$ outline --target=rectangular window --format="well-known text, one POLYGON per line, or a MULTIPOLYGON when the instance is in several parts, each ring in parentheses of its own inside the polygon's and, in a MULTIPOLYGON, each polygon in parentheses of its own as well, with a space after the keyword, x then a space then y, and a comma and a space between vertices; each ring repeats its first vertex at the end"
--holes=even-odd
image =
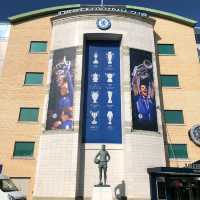
POLYGON ((197 49, 199 60, 200 58, 200 48, 198 49, 197 49))
POLYGON ((169 158, 178 159, 187 159, 188 157, 187 149, 187 145, 185 144, 168 144, 168 154, 169 158))
POLYGON ((38 121, 39 109, 40 108, 20 108, 19 121, 38 121))
POLYGON ((196 34, 195 33, 196 43, 199 44, 200 44, 200 33, 196 34))
POLYGON ((162 75, 160 76, 161 82, 161 86, 166 87, 178 87, 179 86, 179 82, 178 77, 177 75, 162 75))
POLYGON ((46 52, 47 50, 47 42, 43 41, 32 41, 30 45, 30 52, 33 53, 37 53, 46 52))
POLYGON ((13 157, 31 157, 33 156, 34 148, 35 143, 33 142, 15 142, 14 150, 13 155, 13 157))
POLYGON ((42 84, 43 81, 43 77, 44 73, 30 72, 26 72, 24 84, 27 85, 38 85, 42 84))
POLYGON ((182 110, 165 110, 164 113, 165 122, 167 123, 174 124, 182 124, 184 123, 183 112, 182 110))
POLYGON ((175 53, 174 45, 172 44, 158 44, 158 53, 161 55, 174 55, 175 53))

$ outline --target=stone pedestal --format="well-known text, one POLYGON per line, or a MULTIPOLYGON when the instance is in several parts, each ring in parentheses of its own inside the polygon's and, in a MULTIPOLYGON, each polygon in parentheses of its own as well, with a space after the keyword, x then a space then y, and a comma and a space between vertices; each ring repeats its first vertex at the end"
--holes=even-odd
POLYGON ((92 200, 113 200, 112 194, 112 190, 110 186, 106 187, 102 187, 104 186, 100 187, 95 186, 93 187, 92 200))

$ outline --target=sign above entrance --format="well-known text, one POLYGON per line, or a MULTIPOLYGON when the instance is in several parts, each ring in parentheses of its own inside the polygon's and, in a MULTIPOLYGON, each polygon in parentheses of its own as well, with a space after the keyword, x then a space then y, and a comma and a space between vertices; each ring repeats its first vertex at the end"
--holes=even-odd
POLYGON ((85 14, 89 13, 94 12, 94 13, 101 12, 115 13, 128 14, 136 16, 144 17, 146 18, 150 16, 146 13, 135 10, 126 9, 125 7, 113 7, 105 6, 107 7, 101 6, 95 6, 93 7, 83 7, 76 9, 72 9, 60 11, 58 12, 58 16, 74 14, 81 14, 85 13, 85 14))
POLYGON ((105 18, 102 18, 98 19, 96 23, 97 23, 97 27, 102 30, 106 30, 110 28, 111 26, 111 21, 109 19, 105 18))

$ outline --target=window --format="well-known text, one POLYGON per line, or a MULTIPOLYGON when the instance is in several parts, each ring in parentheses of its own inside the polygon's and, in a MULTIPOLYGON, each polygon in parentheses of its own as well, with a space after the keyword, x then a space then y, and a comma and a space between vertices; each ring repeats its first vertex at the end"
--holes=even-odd
POLYGON ((200 58, 200 48, 197 49, 199 60, 200 58))
POLYGON ((198 27, 199 28, 195 28, 195 33, 196 43, 199 44, 200 44, 200 28, 198 27))
POLYGON ((25 79, 24 84, 27 85, 38 85, 42 84, 43 79, 43 75, 44 73, 31 72, 27 72, 25 76, 25 79))
POLYGON ((158 181, 157 184, 157 188, 158 192, 157 190, 158 194, 158 198, 160 199, 164 199, 162 200, 166 199, 166 186, 165 182, 158 181))
POLYGON ((181 159, 188 158, 187 147, 187 145, 185 144, 168 144, 168 154, 169 158, 175 158, 173 159, 179 158, 181 159))
POLYGON ((33 142, 15 142, 14 150, 13 155, 13 157, 31 157, 33 156, 34 148, 35 143, 33 142))
POLYGON ((183 112, 180 110, 165 110, 164 113, 165 122, 167 123, 174 124, 183 124, 184 122, 183 116, 183 112))
POLYGON ((178 87, 179 85, 178 76, 176 75, 162 75, 160 76, 161 80, 161 86, 166 87, 178 87))
POLYGON ((19 121, 38 121, 39 108, 20 108, 19 121))
POLYGON ((160 55, 174 55, 175 53, 174 45, 172 44, 158 44, 158 51, 160 55))
POLYGON ((37 53, 46 52, 47 50, 47 42, 39 41, 32 41, 30 45, 30 52, 33 53, 37 53))

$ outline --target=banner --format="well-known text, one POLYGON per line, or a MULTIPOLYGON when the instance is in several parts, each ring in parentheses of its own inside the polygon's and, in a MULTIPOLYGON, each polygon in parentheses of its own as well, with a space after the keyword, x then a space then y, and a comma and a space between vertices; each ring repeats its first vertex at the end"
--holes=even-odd
POLYGON ((73 107, 74 85, 74 75, 75 53, 75 49, 73 46, 72 48, 68 48, 56 50, 54 51, 53 60, 52 74, 50 91, 49 100, 47 120, 46 127, 47 130, 51 130, 62 129, 69 130, 73 129, 73 107))
POLYGON ((152 54, 149 52, 141 50, 134 49, 130 49, 130 62, 131 70, 130 68, 131 75, 130 73, 131 83, 131 89, 132 107, 133 129, 140 130, 157 131, 157 116, 156 112, 155 93, 153 75, 152 54))
POLYGON ((87 41, 85 58, 86 62, 85 66, 84 101, 83 128, 83 142, 88 143, 122 143, 121 134, 121 105, 120 82, 120 61, 119 46, 119 42, 107 41, 87 41))

